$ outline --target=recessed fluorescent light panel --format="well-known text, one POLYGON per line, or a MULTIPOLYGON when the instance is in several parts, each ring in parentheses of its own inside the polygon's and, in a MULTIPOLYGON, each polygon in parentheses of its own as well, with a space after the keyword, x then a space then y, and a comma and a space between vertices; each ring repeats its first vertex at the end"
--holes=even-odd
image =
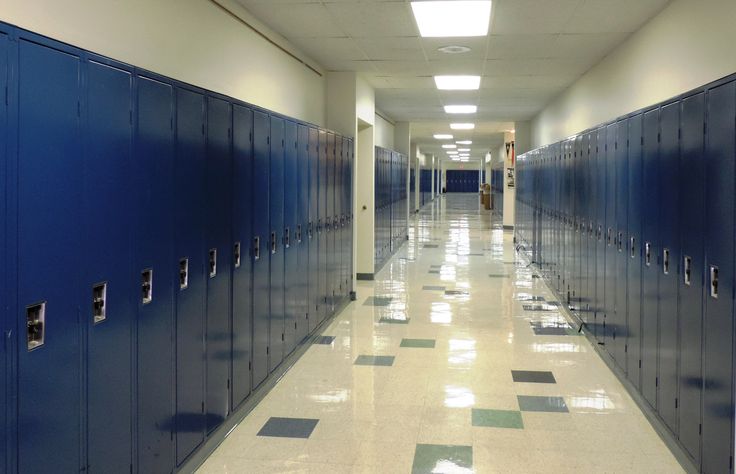
POLYGON ((491 9, 491 0, 458 0, 446 1, 415 1, 411 3, 413 12, 422 37, 459 37, 486 36, 489 30, 491 9))
POLYGON ((452 139, 453 137, 453 135, 447 134, 433 134, 434 138, 440 140, 452 139))
POLYGON ((446 114, 472 114, 477 112, 477 106, 473 105, 448 105, 444 107, 446 114))
POLYGON ((469 152, 472 150, 469 148, 458 148, 458 151, 461 152, 469 152))
POLYGON ((480 86, 480 76, 454 76, 448 75, 446 76, 434 76, 435 82, 438 89, 443 90, 478 90, 480 86))
POLYGON ((475 124, 473 123, 452 123, 454 124, 450 124, 450 128, 454 130, 470 130, 475 128, 475 124))
POLYGON ((472 141, 468 140, 465 140, 461 141, 457 141, 456 143, 460 145, 471 145, 472 143, 472 141))
POLYGON ((457 145, 453 144, 446 144, 442 145, 442 148, 449 149, 453 149, 457 148, 457 145))
POLYGON ((456 155, 459 153, 456 151, 450 151, 452 150, 445 152, 449 155, 456 155))

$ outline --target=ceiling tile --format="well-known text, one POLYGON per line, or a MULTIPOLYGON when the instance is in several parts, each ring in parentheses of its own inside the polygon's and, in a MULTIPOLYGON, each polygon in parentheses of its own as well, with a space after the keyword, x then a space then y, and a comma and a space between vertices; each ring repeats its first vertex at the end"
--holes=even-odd
POLYGON ((425 59, 420 40, 416 37, 388 37, 384 38, 355 38, 356 43, 369 59, 378 60, 410 60, 417 61, 425 59))
POLYGON ((542 58, 549 57, 552 46, 559 34, 513 34, 511 35, 497 35, 491 36, 489 44, 488 59, 519 59, 542 58))
POLYGON ((339 24, 353 37, 370 37, 377 38, 415 36, 419 34, 413 18, 409 4, 404 2, 383 2, 376 4, 376 2, 351 2, 329 3, 325 2, 325 6, 334 19, 339 24))
MULTIPOLYGON (((496 0, 493 12, 491 34, 495 35, 510 34, 552 34, 561 32, 570 21, 581 0, 496 0)), ((602 0, 615 3, 619 0, 602 0)))
POLYGON ((382 73, 389 74, 405 74, 428 76, 432 75, 433 72, 428 62, 424 61, 372 61, 377 70, 382 73))
MULTIPOLYGON (((323 5, 318 3, 280 4, 264 3, 253 3, 240 0, 250 13, 280 34, 288 39, 300 37, 343 37, 347 36, 340 24, 332 19, 323 5)), ((298 40, 294 43, 298 46, 298 40)))
POLYGON ((570 21, 563 30, 566 33, 630 33, 636 31, 646 22, 665 7, 669 0, 586 0, 577 10, 570 21))
POLYGON ((324 64, 333 63, 337 61, 355 61, 368 59, 352 38, 301 38, 298 43, 300 49, 316 60, 324 64))

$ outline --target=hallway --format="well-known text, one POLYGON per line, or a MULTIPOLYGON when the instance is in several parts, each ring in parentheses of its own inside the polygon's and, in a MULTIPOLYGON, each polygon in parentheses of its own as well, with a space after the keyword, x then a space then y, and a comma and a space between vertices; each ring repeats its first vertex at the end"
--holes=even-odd
POLYGON ((374 282, 357 282, 358 299, 334 318, 321 337, 244 420, 230 434, 198 472, 205 473, 317 472, 324 473, 607 472, 675 473, 683 470, 618 381, 585 338, 558 311, 552 294, 524 263, 516 262, 511 232, 504 232, 499 218, 479 209, 477 194, 449 194, 424 207, 411 223, 408 241, 377 275, 374 282))

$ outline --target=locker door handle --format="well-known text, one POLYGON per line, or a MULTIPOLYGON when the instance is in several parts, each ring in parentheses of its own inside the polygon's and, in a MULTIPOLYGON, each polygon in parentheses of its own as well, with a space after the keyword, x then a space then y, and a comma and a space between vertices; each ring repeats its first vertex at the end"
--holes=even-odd
POLYGON ((691 257, 687 256, 684 256, 684 284, 688 286, 692 285, 691 284, 691 267, 692 261, 691 257))
POLYGON ((301 243, 302 241, 302 225, 300 224, 298 224, 297 229, 297 243, 301 243))
POLYGON ((631 237, 630 240, 630 256, 631 258, 635 258, 635 248, 636 250, 635 243, 635 237, 631 237))
POLYGON ((308 239, 312 239, 313 237, 313 223, 310 221, 308 224, 308 239))
POLYGON ((287 226, 287 228, 285 228, 284 239, 284 245, 286 249, 290 248, 290 230, 287 226))
POLYGON ((710 296, 717 299, 719 290, 718 286, 719 274, 719 270, 717 266, 711 265, 710 268, 710 296))
POLYGON ((669 274, 669 269, 670 253, 669 249, 665 248, 663 250, 663 272, 665 275, 669 274))
POLYGON ((209 277, 214 278, 217 273, 217 248, 213 248, 209 250, 209 277))
POLYGON ((45 317, 46 301, 32 305, 26 307, 26 328, 27 350, 31 351, 43 345, 45 341, 45 317))
POLYGON ((180 290, 185 290, 188 286, 188 268, 189 262, 188 258, 182 258, 179 262, 179 278, 180 290))
POLYGON ((234 247, 233 253, 234 259, 234 264, 235 268, 239 268, 241 265, 241 243, 239 242, 235 242, 234 247))
POLYGON ((272 232, 271 235, 271 254, 275 254, 277 251, 277 236, 275 232, 272 232))
POLYGON ((106 301, 107 283, 103 282, 93 286, 92 292, 93 314, 93 323, 96 324, 103 322, 106 318, 106 301))
POLYGON ((152 302, 152 277, 153 269, 147 269, 142 272, 141 277, 141 292, 142 304, 147 304, 152 302))
POLYGON ((611 246, 612 233, 612 229, 609 227, 607 230, 607 235, 606 239, 608 247, 609 246, 611 246))
POLYGON ((645 264, 646 266, 650 266, 651 262, 651 245, 649 242, 645 242, 645 264))
POLYGON ((316 225, 317 231, 317 233, 321 233, 322 231, 322 224, 321 219, 318 219, 317 226, 316 225))
POLYGON ((623 238, 623 232, 619 232, 618 235, 617 239, 618 251, 621 252, 622 252, 623 238))
POLYGON ((260 259, 260 237, 256 236, 253 241, 253 252, 254 260, 257 261, 260 259))

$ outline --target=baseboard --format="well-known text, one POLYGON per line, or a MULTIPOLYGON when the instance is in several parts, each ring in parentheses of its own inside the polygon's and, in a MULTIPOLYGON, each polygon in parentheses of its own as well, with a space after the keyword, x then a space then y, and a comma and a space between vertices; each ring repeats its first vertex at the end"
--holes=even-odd
POLYGON ((514 229, 514 225, 503 225, 503 229, 506 230, 512 230, 514 229))
POLYGON ((361 281, 373 281, 374 279, 374 274, 372 273, 356 273, 356 280, 361 281))

